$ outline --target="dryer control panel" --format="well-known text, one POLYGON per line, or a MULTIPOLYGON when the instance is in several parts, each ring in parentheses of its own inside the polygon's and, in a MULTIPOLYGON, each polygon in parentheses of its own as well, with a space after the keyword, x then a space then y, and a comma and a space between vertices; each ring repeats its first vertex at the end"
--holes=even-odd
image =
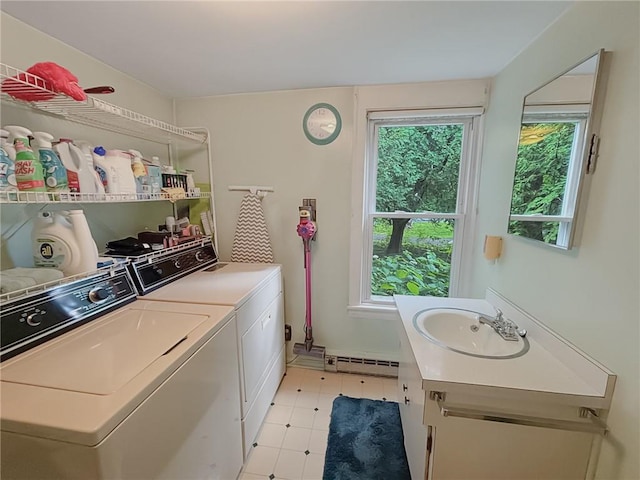
POLYGON ((109 312, 136 299, 136 292, 127 271, 122 267, 65 284, 46 289, 31 295, 25 295, 0 305, 0 359, 4 360, 38 345, 109 312))

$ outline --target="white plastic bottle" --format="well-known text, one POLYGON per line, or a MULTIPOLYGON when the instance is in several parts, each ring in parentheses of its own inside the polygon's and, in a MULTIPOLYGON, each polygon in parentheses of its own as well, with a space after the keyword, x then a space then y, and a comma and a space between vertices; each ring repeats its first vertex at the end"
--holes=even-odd
POLYGON ((15 167, 14 163, 15 157, 15 149, 13 145, 9 145, 7 140, 9 135, 9 132, 5 130, 0 130, 0 192, 13 192, 17 191, 17 182, 15 174, 15 167), (11 151, 13 154, 13 159, 11 156, 11 151))
POLYGON ((67 172, 62 162, 52 148, 52 141, 54 137, 50 134, 46 132, 33 132, 34 142, 34 149, 38 151, 39 158, 44 170, 44 178, 47 191, 54 192, 69 191, 67 179, 67 172))
POLYGON ((52 147, 57 154, 65 168, 67 173, 67 179, 69 191, 72 193, 80 193, 80 186, 81 188, 79 177, 80 166, 75 161, 70 152, 69 144, 71 143, 71 140, 65 139, 61 139, 52 147))
POLYGON ((41 267, 52 267, 62 270, 65 275, 69 276, 95 270, 97 268, 98 256, 97 248, 82 210, 72 210, 56 212, 40 212, 34 222, 32 233, 33 256, 35 265, 41 267))
POLYGON ((110 182, 110 187, 109 191, 116 194, 115 190, 126 198, 136 198, 136 183, 131 166, 132 155, 124 150, 113 150, 107 150, 104 159, 105 163, 114 169, 115 173, 114 177, 118 180, 112 186, 110 182))
POLYGON ((85 158, 85 162, 89 170, 92 174, 93 180, 95 187, 96 193, 101 194, 105 193, 104 186, 98 174, 95 169, 95 166, 93 158, 93 147, 89 142, 82 140, 77 140, 73 142, 82 152, 85 158))

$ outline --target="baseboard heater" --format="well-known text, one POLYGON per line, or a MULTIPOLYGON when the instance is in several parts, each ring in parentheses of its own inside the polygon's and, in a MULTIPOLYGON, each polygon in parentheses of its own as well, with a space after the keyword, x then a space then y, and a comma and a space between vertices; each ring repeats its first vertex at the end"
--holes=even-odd
POLYGON ((397 377, 399 363, 394 361, 379 360, 354 357, 338 356, 327 355, 325 358, 325 371, 341 373, 350 373, 372 375, 390 377, 397 377))

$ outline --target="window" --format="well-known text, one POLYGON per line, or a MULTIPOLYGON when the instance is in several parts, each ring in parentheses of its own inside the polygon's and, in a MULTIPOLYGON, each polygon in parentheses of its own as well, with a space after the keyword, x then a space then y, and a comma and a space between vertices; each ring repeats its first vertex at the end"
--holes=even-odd
POLYGON ((509 227, 509 233, 561 246, 568 245, 577 200, 580 169, 588 111, 561 111, 555 108, 555 111, 529 113, 525 110, 522 123, 514 180, 509 227))
POLYGON ((479 116, 479 110, 466 109, 457 111, 395 112, 372 112, 368 113, 362 244, 360 271, 360 305, 392 305, 392 294, 446 296, 454 296, 459 292, 463 266, 462 259, 470 244, 476 179, 474 163, 479 116))

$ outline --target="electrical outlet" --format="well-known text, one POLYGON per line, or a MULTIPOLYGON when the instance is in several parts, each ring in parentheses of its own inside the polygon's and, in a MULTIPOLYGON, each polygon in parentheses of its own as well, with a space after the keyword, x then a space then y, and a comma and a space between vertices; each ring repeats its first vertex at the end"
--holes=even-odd
POLYGON ((292 337, 292 330, 291 325, 285 324, 284 328, 285 332, 285 341, 291 341, 292 337))

